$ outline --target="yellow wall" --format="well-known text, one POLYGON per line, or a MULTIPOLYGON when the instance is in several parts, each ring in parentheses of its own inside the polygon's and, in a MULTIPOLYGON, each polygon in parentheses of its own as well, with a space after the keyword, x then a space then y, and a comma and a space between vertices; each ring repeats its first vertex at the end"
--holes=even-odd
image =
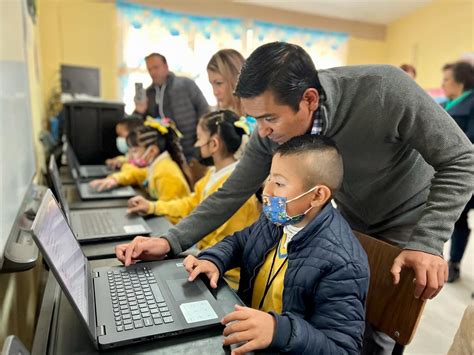
POLYGON ((117 58, 118 58, 116 9, 114 2, 100 2, 88 0, 39 0, 39 23, 41 42, 41 52, 43 80, 43 93, 45 102, 51 97, 52 89, 60 89, 59 70, 61 64, 96 67, 100 68, 101 84, 101 96, 106 99, 118 99, 117 58))
POLYGON ((388 64, 399 65, 405 62, 415 65, 418 73, 417 82, 424 88, 440 87, 441 75, 441 68, 445 63, 457 60, 462 53, 474 51, 474 2, 470 0, 439 0, 389 25, 387 31, 387 54, 388 64))
MULTIPOLYGON (((473 0, 438 0, 433 3, 387 26, 385 39, 375 38, 378 28, 363 28, 364 32, 353 24, 347 25, 351 33, 349 39, 347 65, 389 63, 397 66, 406 62, 417 66, 418 74, 417 82, 424 87, 438 87, 441 75, 440 70, 443 64, 457 59, 463 52, 474 51, 473 31, 474 13, 473 0)), ((119 99, 118 82, 119 31, 117 27, 115 2, 92 0, 39 0, 39 23, 41 42, 41 54, 43 85, 43 96, 45 101, 50 97, 52 88, 59 88, 59 67, 60 63, 99 67, 101 71, 101 90, 104 97, 110 99, 119 99)), ((175 6, 180 3, 161 1, 157 5, 166 7, 175 6)), ((216 15, 215 10, 200 7, 201 12, 207 12, 211 15, 216 15)), ((222 7, 235 6, 231 4, 222 4, 222 7)), ((273 11, 266 8, 267 13, 273 11)), ((184 8, 174 9, 184 11, 184 8)))
POLYGON ((351 36, 348 40, 347 65, 375 64, 382 64, 387 63, 387 46, 385 41, 377 40, 364 39, 351 36))

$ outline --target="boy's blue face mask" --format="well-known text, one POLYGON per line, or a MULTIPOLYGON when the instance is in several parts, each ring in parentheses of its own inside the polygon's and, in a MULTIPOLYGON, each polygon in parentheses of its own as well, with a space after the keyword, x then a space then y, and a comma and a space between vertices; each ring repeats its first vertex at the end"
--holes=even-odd
POLYGON ((274 196, 263 195, 263 211, 269 221, 277 225, 285 226, 286 225, 293 225, 298 223, 302 221, 307 213, 314 207, 312 206, 302 213, 294 216, 289 216, 286 211, 286 204, 296 200, 313 191, 318 187, 314 185, 314 187, 290 200, 287 200, 286 197, 274 196))

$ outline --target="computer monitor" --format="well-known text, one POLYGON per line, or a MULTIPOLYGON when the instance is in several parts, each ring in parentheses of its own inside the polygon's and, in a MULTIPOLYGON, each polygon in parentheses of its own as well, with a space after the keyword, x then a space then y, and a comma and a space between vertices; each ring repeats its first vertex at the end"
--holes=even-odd
POLYGON ((111 102, 97 101, 73 101, 64 104, 65 128, 66 135, 77 156, 78 160, 82 165, 87 164, 103 164, 106 159, 111 158, 120 154, 116 147, 116 139, 115 126, 124 116, 124 104, 111 102))
POLYGON ((95 97, 100 97, 100 73, 98 68, 88 67, 84 67, 69 65, 61 65, 61 87, 62 93, 66 93, 74 95, 77 94, 86 94, 95 97))

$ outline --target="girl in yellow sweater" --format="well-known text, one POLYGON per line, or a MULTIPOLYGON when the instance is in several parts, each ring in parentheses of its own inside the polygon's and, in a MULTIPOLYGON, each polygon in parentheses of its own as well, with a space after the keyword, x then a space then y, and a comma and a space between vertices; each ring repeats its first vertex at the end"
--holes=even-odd
MULTIPOLYGON (((177 219, 181 219, 185 217, 206 198, 222 186, 226 180, 231 174, 238 162, 234 157, 234 153, 239 149, 244 133, 250 134, 251 129, 238 115, 228 109, 209 113, 200 119, 196 129, 197 137, 195 147, 200 158, 200 162, 205 165, 212 165, 204 177, 197 182, 194 187, 195 191, 190 195, 186 197, 169 201, 160 200, 155 202, 149 201, 139 195, 129 199, 129 212, 162 215, 177 219)), ((198 242, 197 247, 201 250, 214 245, 225 237, 245 228, 257 220, 260 212, 260 205, 253 195, 229 220, 198 242)), ((231 270, 225 275, 231 283, 238 282, 239 275, 237 270, 231 270)))
POLYGON ((91 182, 91 186, 99 190, 110 189, 120 185, 139 185, 145 188, 151 198, 166 201, 190 195, 190 189, 182 167, 185 163, 175 130, 161 120, 147 119, 144 125, 133 130, 127 137, 127 144, 129 148, 129 163, 124 164, 120 172, 111 175, 104 179, 98 179, 91 182))

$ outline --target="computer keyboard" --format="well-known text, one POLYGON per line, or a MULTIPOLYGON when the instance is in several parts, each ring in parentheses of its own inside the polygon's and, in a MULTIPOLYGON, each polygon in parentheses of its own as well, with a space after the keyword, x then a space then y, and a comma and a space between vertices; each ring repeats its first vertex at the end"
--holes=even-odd
POLYGON ((80 219, 82 228, 84 234, 89 235, 102 235, 119 233, 120 229, 116 226, 115 227, 113 219, 107 211, 97 212, 83 214, 80 215, 80 219))
POLYGON ((160 325, 170 323, 174 321, 153 274, 149 268, 143 266, 143 268, 131 270, 111 271, 107 272, 115 322, 117 332, 127 331, 155 325, 160 325))

